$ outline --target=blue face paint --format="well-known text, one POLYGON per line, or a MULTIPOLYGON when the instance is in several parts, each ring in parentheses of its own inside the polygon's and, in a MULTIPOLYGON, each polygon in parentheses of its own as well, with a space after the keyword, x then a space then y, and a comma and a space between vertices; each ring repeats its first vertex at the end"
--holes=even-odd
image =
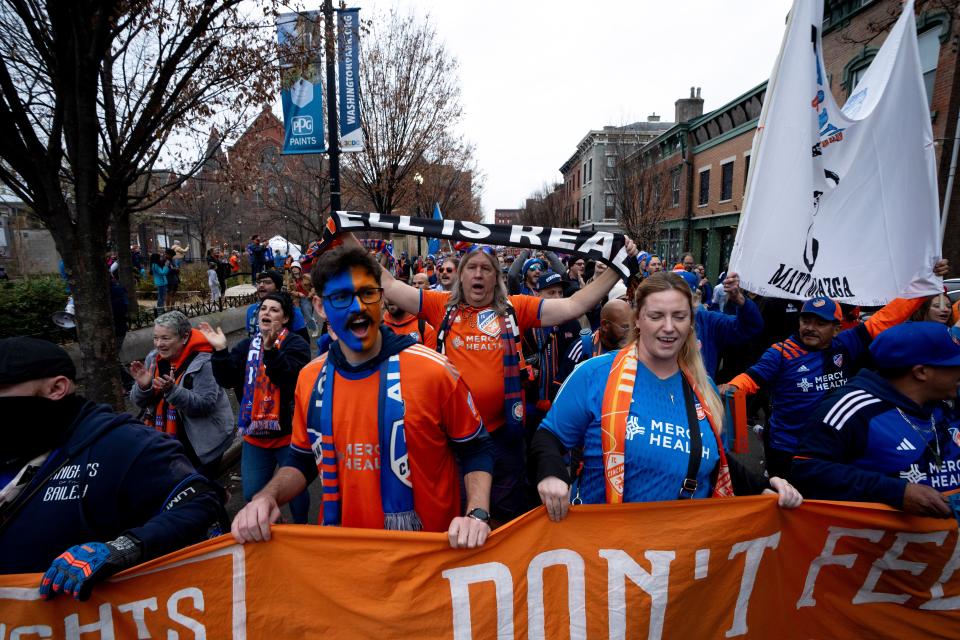
POLYGON ((324 310, 334 332, 343 343, 353 351, 361 351, 363 347, 362 341, 348 330, 347 323, 348 318, 361 310, 359 300, 354 297, 349 307, 344 309, 333 308, 327 300, 327 296, 335 292, 351 292, 355 290, 351 273, 347 270, 339 273, 326 281, 322 294, 324 310))

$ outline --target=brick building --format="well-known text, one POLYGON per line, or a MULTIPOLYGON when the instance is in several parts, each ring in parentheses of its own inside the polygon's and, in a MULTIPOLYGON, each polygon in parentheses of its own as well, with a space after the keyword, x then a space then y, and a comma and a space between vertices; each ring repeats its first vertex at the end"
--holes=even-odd
POLYGON ((495 209, 494 214, 494 224, 502 224, 509 225, 516 224, 519 220, 520 215, 525 209, 495 209))

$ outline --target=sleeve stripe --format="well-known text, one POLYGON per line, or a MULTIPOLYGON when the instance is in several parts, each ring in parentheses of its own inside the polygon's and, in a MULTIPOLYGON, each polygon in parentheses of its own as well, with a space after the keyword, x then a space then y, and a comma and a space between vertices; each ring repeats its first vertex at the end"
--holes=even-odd
POLYGON ((477 437, 486 428, 481 421, 476 430, 472 433, 464 437, 460 438, 456 438, 448 436, 449 440, 456 443, 462 443, 467 442, 477 437))
POLYGON ((879 403, 881 400, 877 398, 866 400, 864 400, 852 407, 850 411, 845 416, 835 427, 836 430, 840 430, 851 417, 861 409, 872 404, 879 403))
POLYGON ((855 390, 850 393, 843 396, 829 411, 826 415, 823 420, 825 423, 833 425, 833 421, 837 414, 842 411, 848 406, 865 397, 869 397, 869 394, 861 390, 855 390))

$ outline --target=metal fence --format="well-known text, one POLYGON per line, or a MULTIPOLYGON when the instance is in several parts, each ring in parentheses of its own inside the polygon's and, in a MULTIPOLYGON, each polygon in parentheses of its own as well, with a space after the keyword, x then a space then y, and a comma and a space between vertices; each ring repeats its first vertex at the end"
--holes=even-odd
POLYGON ((140 310, 134 318, 128 322, 129 330, 139 329, 153 325, 154 320, 163 313, 173 311, 180 311, 189 318, 192 318, 219 312, 227 309, 247 306, 254 303, 257 298, 256 292, 241 296, 232 296, 228 298, 222 298, 217 303, 209 300, 204 300, 174 305, 158 309, 140 310))

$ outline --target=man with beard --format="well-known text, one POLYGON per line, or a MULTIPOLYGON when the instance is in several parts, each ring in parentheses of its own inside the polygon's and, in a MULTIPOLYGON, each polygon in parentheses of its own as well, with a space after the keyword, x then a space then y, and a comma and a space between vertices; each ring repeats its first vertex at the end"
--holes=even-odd
POLYGON ((314 302, 317 313, 325 317, 338 337, 327 354, 311 362, 300 373, 295 394, 294 433, 288 460, 264 489, 236 516, 231 531, 240 543, 270 539, 270 524, 279 519, 279 508, 322 472, 323 496, 322 525, 415 531, 447 531, 451 547, 479 547, 489 535, 490 442, 467 388, 456 369, 444 357, 404 336, 398 336, 380 326, 383 294, 381 279, 386 272, 359 246, 339 247, 323 255, 312 270, 312 279, 322 298, 314 302), (460 483, 461 473, 465 490, 465 516, 461 516, 460 483))
POLYGON ((424 345, 431 349, 436 350, 437 344, 437 336, 435 328, 424 320, 418 318, 402 309, 385 298, 384 305, 387 312, 383 317, 383 324, 398 335, 408 335, 419 343, 424 345))
MULTIPOLYGON (((796 452, 807 420, 830 390, 843 386, 862 367, 872 340, 884 330, 907 320, 923 302, 925 298, 895 299, 862 324, 844 331, 839 330, 843 312, 838 302, 826 297, 815 297, 805 302, 801 309, 798 332, 793 336, 768 348, 754 365, 721 387, 721 392, 727 387, 753 394, 762 388, 769 393, 773 407, 764 433, 765 459, 769 475, 789 478, 792 459, 796 452)), ((934 274, 941 277, 949 270, 948 261, 942 258, 934 267, 934 274)))
POLYGON ((218 493, 210 482, 195 472, 178 440, 147 427, 127 414, 115 414, 108 405, 99 405, 76 394, 76 370, 68 354, 58 345, 28 337, 0 339, 0 406, 7 424, 20 427, 6 430, 0 468, 0 573, 46 572, 39 589, 42 596, 48 599, 62 592, 86 600, 94 584, 119 571, 202 540, 221 513, 218 493))
MULTIPOLYGON (((559 325, 582 315, 597 304, 619 278, 618 272, 612 268, 569 298, 547 299, 523 295, 507 296, 496 253, 490 246, 475 245, 463 257, 458 268, 458 276, 451 293, 422 290, 407 286, 385 273, 382 278, 385 294, 396 305, 425 319, 436 327, 438 332, 438 347, 460 371, 469 387, 496 449, 493 488, 491 494, 493 515, 497 521, 504 522, 520 515, 529 509, 526 488, 524 434, 525 409, 522 389, 523 375, 530 375, 524 366, 520 338, 527 329, 559 325)), ((638 253, 633 241, 627 238, 625 248, 631 257, 638 253)), ((345 242, 357 242, 350 233, 343 236, 345 242)))

